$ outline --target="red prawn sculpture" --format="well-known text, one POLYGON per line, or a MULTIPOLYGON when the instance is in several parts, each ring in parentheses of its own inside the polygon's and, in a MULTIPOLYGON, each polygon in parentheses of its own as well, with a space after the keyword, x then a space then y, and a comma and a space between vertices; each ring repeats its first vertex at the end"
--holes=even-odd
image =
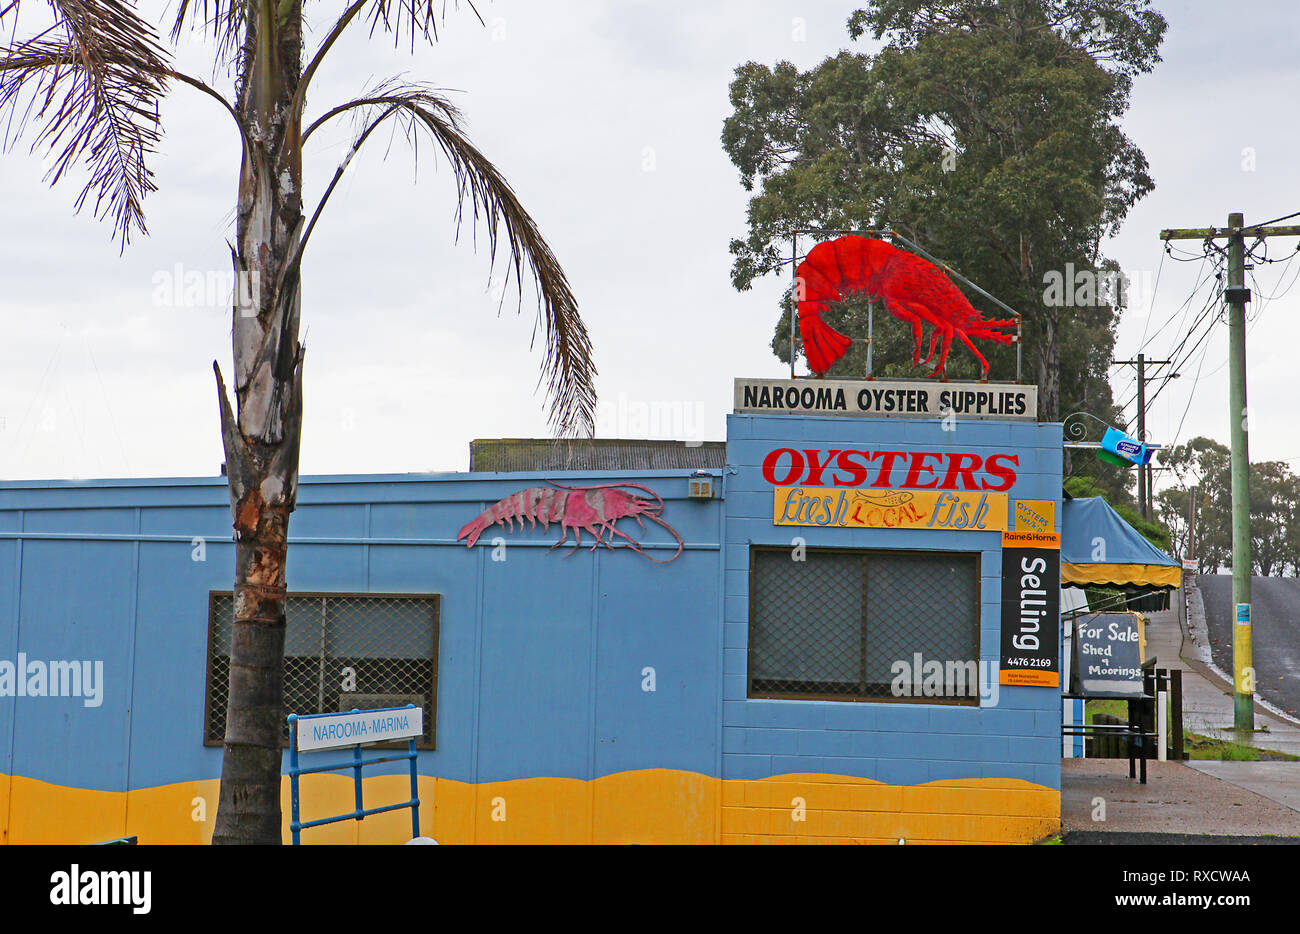
POLYGON ((550 551, 566 542, 571 528, 575 535, 575 542, 565 557, 573 554, 582 543, 581 534, 584 529, 595 537, 594 549, 599 546, 628 548, 656 563, 670 563, 682 553, 684 544, 677 532, 661 518, 665 504, 660 496, 645 486, 631 482, 583 487, 573 487, 552 483, 552 487, 531 487, 517 492, 497 502, 459 530, 457 540, 467 539, 467 546, 472 548, 485 530, 494 524, 514 530, 514 521, 519 520, 521 530, 526 520, 532 529, 541 524, 545 532, 551 523, 559 524, 563 537, 550 546, 550 551), (633 517, 644 532, 643 516, 664 527, 677 542, 677 551, 668 559, 657 559, 646 553, 635 540, 615 526, 618 519, 633 517), (645 498, 623 491, 623 487, 644 491, 652 498, 645 498), (612 539, 617 535, 626 540, 627 544, 615 546, 612 539))
POLYGON ((927 261, 881 240, 849 235, 820 243, 811 249, 796 271, 799 325, 807 361, 815 374, 822 375, 850 348, 852 340, 829 326, 823 317, 829 305, 857 292, 882 300, 888 312, 911 326, 914 340, 913 366, 919 366, 924 324, 932 325, 929 354, 924 362, 929 365, 940 337, 943 344, 932 377, 942 377, 954 335, 973 352, 982 365, 981 379, 988 377, 989 362, 970 340, 977 338, 1010 345, 1013 336, 1002 332, 1017 325, 1016 319, 985 319, 942 271, 927 261))

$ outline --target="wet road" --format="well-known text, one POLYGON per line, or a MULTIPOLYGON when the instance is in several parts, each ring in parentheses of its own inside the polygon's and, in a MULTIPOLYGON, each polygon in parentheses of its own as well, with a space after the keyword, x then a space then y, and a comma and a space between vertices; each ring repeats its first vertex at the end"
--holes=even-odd
MULTIPOLYGON (((1259 696, 1293 715, 1300 711, 1300 580, 1293 578, 1274 578, 1254 577, 1252 581, 1253 659, 1257 674, 1256 688, 1259 696)), ((1214 662, 1226 673, 1232 675, 1232 624, 1233 620, 1232 579, 1230 575, 1200 575, 1197 580, 1203 596, 1214 662)))

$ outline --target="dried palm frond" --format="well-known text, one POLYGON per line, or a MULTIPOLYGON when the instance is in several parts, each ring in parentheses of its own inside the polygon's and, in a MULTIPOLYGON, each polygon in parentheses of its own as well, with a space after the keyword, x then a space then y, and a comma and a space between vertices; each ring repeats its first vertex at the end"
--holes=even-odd
POLYGON ((229 61, 244 41, 250 0, 180 0, 176 17, 171 30, 171 38, 173 42, 177 41, 187 25, 210 33, 216 41, 218 58, 229 61))
MULTIPOLYGON (((400 43, 403 26, 409 30, 409 41, 412 51, 417 34, 429 43, 437 40, 437 24, 439 19, 446 20, 446 0, 437 3, 433 0, 373 0, 368 11, 372 35, 377 30, 393 34, 395 43, 400 43)), ((472 0, 467 0, 467 4, 482 25, 483 20, 472 0)))
MULTIPOLYGON (((33 120, 43 124, 31 148, 47 145, 53 161, 45 179, 54 186, 73 163, 83 162, 91 175, 75 204, 79 211, 93 191, 96 218, 111 217, 124 250, 133 229, 146 234, 142 204, 144 196, 157 189, 145 159, 153 154, 161 136, 157 102, 164 95, 168 61, 153 30, 123 0, 48 0, 56 22, 35 37, 0 50, 0 116, 17 117, 15 133, 4 138, 8 147, 33 120)), ((16 1, 0 12, 0 16, 18 10, 16 1)))
POLYGON ((303 134, 304 142, 316 128, 339 114, 359 111, 365 118, 347 157, 339 167, 300 241, 304 248, 319 215, 351 159, 370 134, 389 117, 399 120, 414 148, 422 130, 435 141, 452 168, 458 195, 455 217, 458 235, 468 199, 476 228, 480 219, 485 221, 490 256, 495 263, 502 227, 522 302, 522 266, 526 260, 536 285, 540 304, 536 331, 544 329, 547 344, 540 382, 545 379, 550 400, 550 424, 558 434, 593 435, 596 399, 594 380, 596 374, 589 335, 579 315, 576 300, 565 273, 535 223, 501 173, 464 135, 457 108, 430 86, 389 81, 359 99, 338 106, 317 119, 303 134))

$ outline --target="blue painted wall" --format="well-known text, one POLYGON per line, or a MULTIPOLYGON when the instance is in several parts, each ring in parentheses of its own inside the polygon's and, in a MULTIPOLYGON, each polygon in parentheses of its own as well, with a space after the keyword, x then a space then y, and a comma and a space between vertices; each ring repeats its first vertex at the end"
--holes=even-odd
POLYGON ((981 455, 1008 454, 1018 458, 1017 477, 1008 499, 1052 500, 1061 516, 1062 435, 1060 425, 1001 421, 958 421, 946 430, 939 419, 885 419, 734 415, 728 418, 728 489, 725 540, 725 624, 723 778, 761 778, 784 773, 826 773, 858 776, 892 784, 911 784, 950 778, 1017 778, 1060 789, 1060 690, 1003 686, 979 708, 931 704, 748 699, 749 549, 756 544, 791 547, 794 535, 804 537, 808 547, 835 547, 972 551, 980 554, 981 582, 980 659, 996 667, 1000 651, 1001 543, 1000 532, 822 528, 773 525, 773 485, 763 478, 760 464, 774 448, 795 448, 970 452, 981 455))
MULTIPOLYGON (((304 478, 293 519, 288 574, 291 591, 441 593, 437 750, 420 753, 420 772, 473 783, 542 775, 586 779, 631 769, 666 767, 717 775, 719 764, 721 500, 688 501, 686 471, 643 474, 554 474, 549 478, 575 485, 632 480, 652 488, 666 500, 665 517, 687 544, 674 563, 658 565, 629 550, 583 549, 547 551, 560 531, 490 528, 472 551, 453 536, 491 503, 540 482, 536 476, 514 474, 304 478), (491 561, 491 541, 500 534, 507 543, 504 562, 491 561), (643 668, 656 668, 657 691, 641 691, 643 668)), ((221 749, 203 745, 208 593, 231 589, 234 553, 225 483, 218 478, 193 480, 0 483, 0 658, 102 660, 105 686, 102 705, 88 709, 80 698, 0 697, 0 771, 63 785, 117 791, 220 776, 221 749)), ((673 553, 668 533, 649 521, 645 533, 628 519, 618 525, 662 560, 673 553)))
MULTIPOLYGON (((747 699, 749 546, 789 544, 793 530, 772 523, 772 490, 758 467, 773 447, 925 449, 1017 454, 1018 476, 1010 497, 1060 502, 1061 426, 1002 422, 961 422, 949 433, 936 421, 764 416, 730 416, 728 468, 718 474, 719 499, 688 500, 688 471, 547 475, 569 485, 633 481, 653 488, 668 502, 664 516, 687 544, 673 564, 657 565, 628 550, 547 551, 558 531, 489 529, 472 551, 453 536, 489 504, 541 481, 529 474, 463 474, 304 478, 293 520, 288 575, 291 591, 441 593, 437 750, 420 754, 421 773, 475 783, 541 776, 586 779, 643 768, 679 769, 722 778, 760 778, 791 772, 839 773, 903 785, 947 778, 1010 777, 1060 788, 1059 691, 1001 687, 997 705, 975 708, 920 704, 754 700, 747 699), (506 561, 491 561, 491 540, 499 534, 507 541, 506 561), (656 692, 641 690, 646 667, 655 668, 656 692)), ((221 749, 202 745, 209 591, 231 589, 233 557, 226 483, 215 479, 0 483, 0 659, 102 659, 105 683, 103 704, 87 709, 80 698, 0 698, 0 771, 63 785, 117 791, 220 776, 221 749), (195 538, 204 540, 205 560, 196 560, 195 538)), ((996 662, 999 649, 999 533, 799 528, 810 546, 975 550, 981 555, 981 659, 996 662)), ((619 527, 668 556, 669 535, 651 522, 645 534, 626 520, 619 527)))

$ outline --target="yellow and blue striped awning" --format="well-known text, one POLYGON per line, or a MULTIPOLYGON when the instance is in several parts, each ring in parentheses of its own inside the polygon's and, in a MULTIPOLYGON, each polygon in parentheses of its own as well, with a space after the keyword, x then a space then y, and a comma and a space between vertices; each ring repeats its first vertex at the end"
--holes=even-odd
POLYGON ((1127 522, 1101 497, 1068 499, 1063 503, 1061 529, 1062 585, 1096 585, 1176 587, 1181 584, 1182 571, 1179 563, 1152 544, 1127 522))

